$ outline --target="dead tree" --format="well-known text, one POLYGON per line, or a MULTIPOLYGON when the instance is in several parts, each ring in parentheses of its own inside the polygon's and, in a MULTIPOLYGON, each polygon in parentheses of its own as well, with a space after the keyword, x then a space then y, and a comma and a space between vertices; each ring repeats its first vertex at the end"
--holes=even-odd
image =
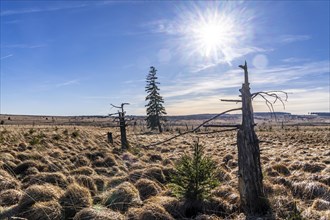
POLYGON ((118 114, 116 115, 118 115, 117 119, 119 120, 119 124, 121 136, 121 146, 122 150, 127 150, 129 148, 129 144, 127 140, 126 131, 126 127, 127 125, 125 117, 124 105, 129 105, 129 103, 122 103, 121 106, 116 106, 112 104, 111 105, 115 108, 121 109, 116 113, 110 114, 108 115, 110 116, 118 114))
POLYGON ((270 211, 270 207, 263 190, 263 178, 260 160, 259 140, 254 130, 255 125, 254 120, 252 102, 252 96, 250 92, 248 77, 248 69, 246 61, 244 66, 240 65, 239 67, 243 69, 245 81, 240 90, 242 101, 242 124, 239 128, 237 135, 238 157, 238 179, 241 202, 241 206, 245 213, 254 215, 257 214, 265 214, 270 211))
POLYGON ((258 96, 265 100, 266 104, 271 112, 274 113, 273 104, 279 101, 285 106, 284 103, 288 97, 287 93, 282 91, 270 91, 266 92, 262 91, 251 94, 249 85, 247 64, 245 61, 245 65, 238 66, 244 70, 244 82, 241 89, 239 90, 241 94, 241 100, 222 99, 221 101, 240 103, 242 103, 242 107, 228 110, 217 115, 205 121, 194 129, 172 137, 160 142, 149 145, 150 146, 155 146, 169 141, 189 133, 206 134, 198 132, 200 127, 225 127, 232 128, 214 132, 223 132, 237 130, 238 162, 239 169, 238 174, 239 189, 241 202, 241 208, 243 209, 247 216, 254 216, 263 215, 271 212, 270 206, 265 196, 263 186, 263 178, 260 160, 260 154, 259 141, 254 129, 255 125, 253 111, 252 100, 258 96), (218 117, 229 112, 242 110, 242 125, 230 125, 225 124, 217 125, 209 125, 208 123, 218 117), (280 96, 285 94, 285 100, 280 96), (274 99, 271 103, 270 99, 274 99))

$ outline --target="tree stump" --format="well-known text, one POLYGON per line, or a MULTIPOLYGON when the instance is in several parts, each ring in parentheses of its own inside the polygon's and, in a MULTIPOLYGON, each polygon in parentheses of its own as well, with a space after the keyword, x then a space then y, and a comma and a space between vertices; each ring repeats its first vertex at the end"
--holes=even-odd
POLYGON ((107 139, 109 143, 113 144, 113 139, 112 132, 108 132, 107 135, 107 139))

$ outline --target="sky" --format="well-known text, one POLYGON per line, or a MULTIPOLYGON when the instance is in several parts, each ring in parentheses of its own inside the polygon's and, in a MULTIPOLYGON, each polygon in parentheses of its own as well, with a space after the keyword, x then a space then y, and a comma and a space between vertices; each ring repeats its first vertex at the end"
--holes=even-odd
MULTIPOLYGON (((237 67, 247 61, 251 92, 281 90, 287 92, 289 96, 284 109, 281 103, 274 103, 275 110, 299 114, 330 111, 329 22, 329 1, 120 1, 57 1, 1 1, 0 18, 0 63, 0 106, 0 114, 65 115, 106 115, 117 111, 109 104, 131 103, 125 109, 129 115, 145 115, 146 77, 152 65, 157 69, 160 92, 164 99, 164 105, 168 115, 177 115, 207 113, 218 113, 236 107, 240 104, 220 102, 220 99, 237 99, 244 79, 243 70, 237 67)), ((256 98, 253 103, 255 112, 264 112, 269 111, 263 98, 256 98)))

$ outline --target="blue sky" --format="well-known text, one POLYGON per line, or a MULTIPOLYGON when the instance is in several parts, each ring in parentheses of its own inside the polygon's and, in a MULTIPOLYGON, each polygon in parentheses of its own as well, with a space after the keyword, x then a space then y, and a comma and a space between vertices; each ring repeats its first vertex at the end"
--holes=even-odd
MULTIPOLYGON (((231 103, 221 103, 219 99, 237 97, 243 78, 242 71, 236 66, 248 62, 252 92, 274 90, 283 90, 289 92, 289 98, 285 109, 280 105, 275 105, 275 110, 303 114, 314 111, 329 111, 330 106, 329 51, 329 1, 233 1, 229 2, 157 1, 153 2, 129 1, 1 1, 1 40, 0 44, 1 78, 1 113, 56 115, 103 115, 113 112, 109 103, 117 105, 128 101, 131 105, 126 108, 128 114, 145 114, 145 79, 151 65, 156 67, 160 83, 160 92, 165 101, 165 107, 169 115, 208 113, 217 113, 237 106, 231 103)), ((263 100, 257 99, 254 103, 254 111, 269 111, 263 100)))

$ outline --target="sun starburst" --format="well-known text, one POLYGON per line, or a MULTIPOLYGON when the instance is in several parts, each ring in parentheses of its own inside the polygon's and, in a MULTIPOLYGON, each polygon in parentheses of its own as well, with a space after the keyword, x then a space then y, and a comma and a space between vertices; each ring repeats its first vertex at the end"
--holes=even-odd
POLYGON ((253 15, 245 8, 239 5, 227 4, 222 3, 218 5, 206 8, 196 7, 192 7, 192 9, 185 9, 177 23, 178 24, 177 29, 181 37, 181 45, 180 50, 188 53, 190 57, 198 55, 203 61, 207 60, 207 63, 218 63, 222 62, 230 64, 234 59, 240 57, 249 53, 255 50, 248 45, 252 35, 252 25, 253 15))

